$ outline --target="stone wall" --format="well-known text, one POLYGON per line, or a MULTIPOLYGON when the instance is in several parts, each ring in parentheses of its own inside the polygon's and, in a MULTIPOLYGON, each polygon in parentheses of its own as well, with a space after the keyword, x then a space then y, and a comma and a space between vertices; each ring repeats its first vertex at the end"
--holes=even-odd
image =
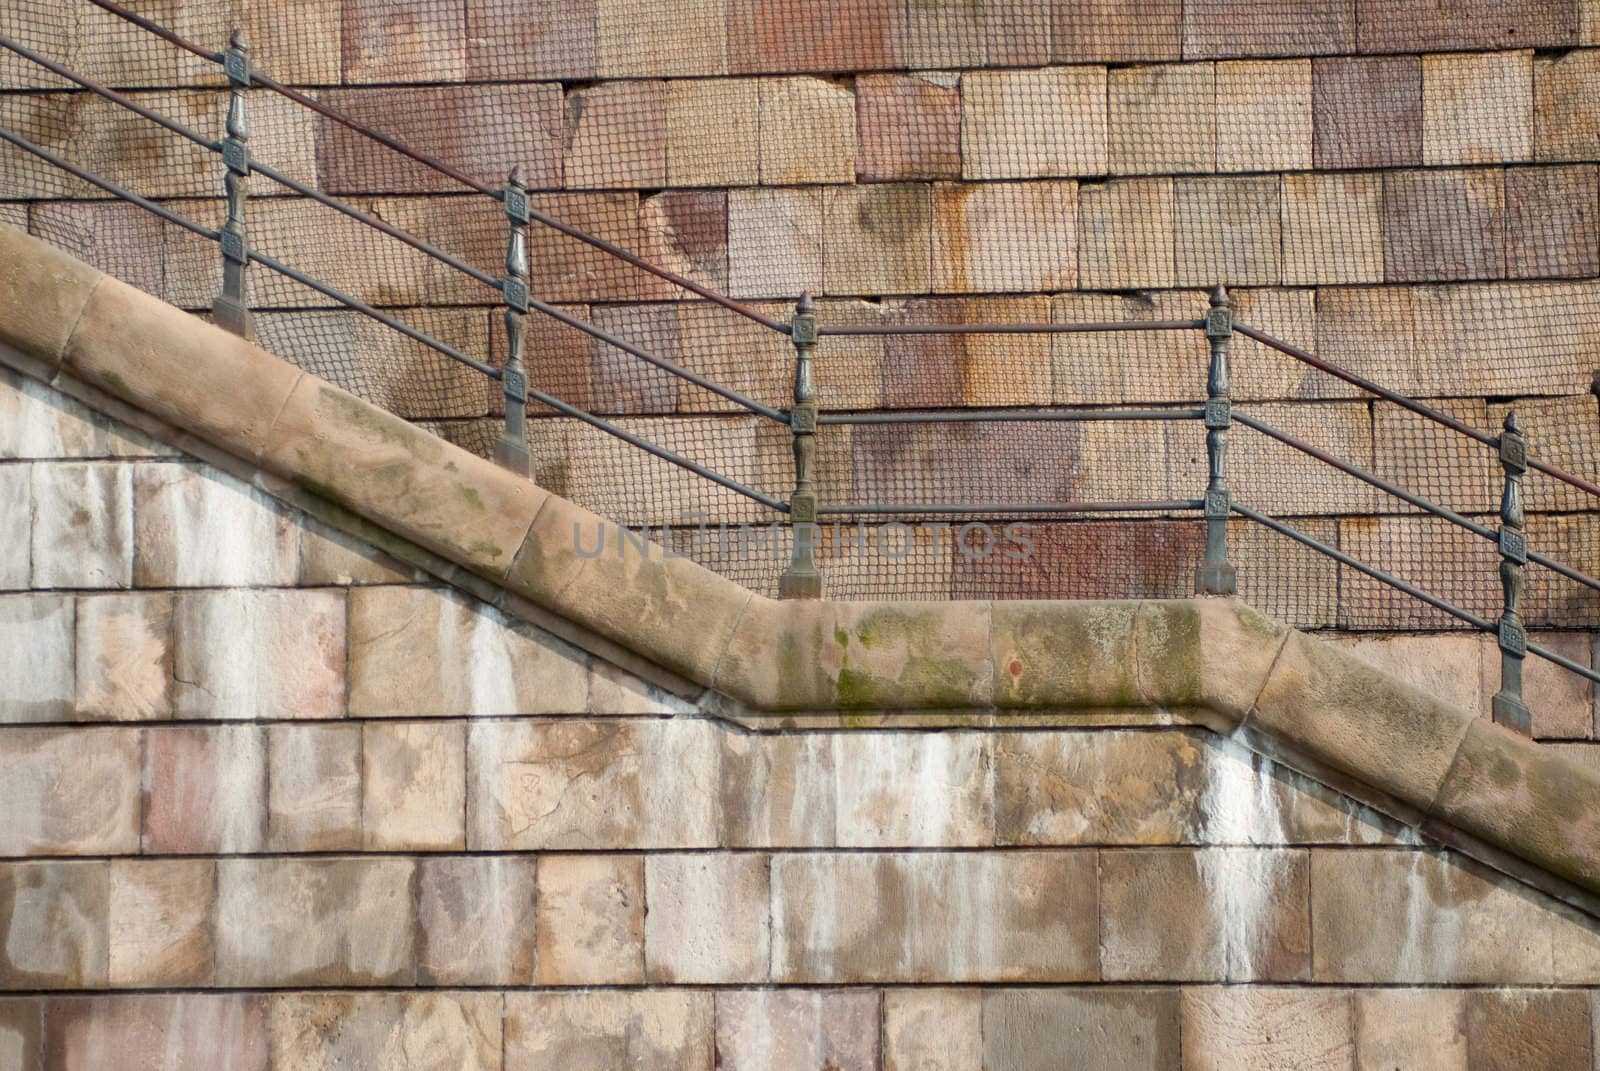
MULTIPOLYGON (((411 568, 232 477, 33 380, 0 370, 0 649, 0 933, 0 1068, 661 1067, 731 1071, 1026 1068, 1531 1067, 1593 1071, 1600 1011, 1600 933, 1592 919, 1213 733, 1158 712, 1052 730, 1018 722, 987 730, 751 731, 715 718, 715 702, 681 697, 411 568)), ((1369 650, 1468 703, 1479 664, 1456 637, 1432 652, 1415 639, 1369 650)))

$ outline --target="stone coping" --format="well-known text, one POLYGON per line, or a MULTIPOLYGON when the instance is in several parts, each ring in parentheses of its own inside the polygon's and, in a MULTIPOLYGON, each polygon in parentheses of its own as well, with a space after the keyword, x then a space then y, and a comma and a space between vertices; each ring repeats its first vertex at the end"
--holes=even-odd
POLYGON ((868 603, 769 600, 684 559, 624 544, 620 527, 23 233, 0 224, 0 340, 28 360, 30 374, 76 378, 234 457, 426 550, 551 614, 753 711, 852 714, 871 721, 894 711, 976 713, 993 725, 1007 712, 1157 710, 1198 716, 1217 731, 1239 733, 1386 804, 1443 840, 1469 841, 1570 884, 1578 901, 1600 892, 1600 774, 1400 682, 1330 644, 1296 632, 1233 600, 868 603))

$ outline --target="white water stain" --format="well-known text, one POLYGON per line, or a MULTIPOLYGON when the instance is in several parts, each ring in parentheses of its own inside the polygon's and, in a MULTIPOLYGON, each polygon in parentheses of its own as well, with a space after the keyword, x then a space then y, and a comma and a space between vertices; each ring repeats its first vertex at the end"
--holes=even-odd
POLYGON ((1224 976, 1228 981, 1261 977, 1272 942, 1273 904, 1293 857, 1284 851, 1261 850, 1259 846, 1287 844, 1281 794, 1267 762, 1229 737, 1217 741, 1200 803, 1202 822, 1200 841, 1206 845, 1246 845, 1197 851, 1196 866, 1207 894, 1213 925, 1220 931, 1224 976))

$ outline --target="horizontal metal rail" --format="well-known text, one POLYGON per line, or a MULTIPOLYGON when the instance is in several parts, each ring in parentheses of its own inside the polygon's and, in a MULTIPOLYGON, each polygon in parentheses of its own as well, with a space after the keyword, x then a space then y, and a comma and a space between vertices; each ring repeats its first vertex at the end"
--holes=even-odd
POLYGON ((1530 549, 1528 553, 1529 560, 1560 575, 1600 592, 1600 581, 1562 564, 1530 549))
POLYGON ((1541 645, 1528 641, 1527 648, 1528 652, 1539 656, 1563 668, 1580 675, 1594 682, 1600 682, 1600 672, 1575 662, 1541 645))
POLYGON ((1203 419, 1204 409, 1082 410, 1041 410, 972 409, 968 410, 912 410, 856 413, 850 412, 818 413, 818 424, 831 425, 861 425, 990 422, 1083 422, 1106 421, 1173 421, 1203 419))
POLYGON ((1204 505, 1203 500, 1173 500, 1164 501, 1104 502, 1100 503, 986 504, 866 504, 818 505, 818 515, 893 514, 1074 514, 1200 510, 1204 505))
POLYGON ((1047 334, 1143 331, 1172 331, 1204 328, 1204 320, 1180 320, 1176 321, 1135 321, 1072 323, 924 324, 892 325, 877 324, 857 325, 843 324, 818 326, 818 336, 984 334, 1047 334))
POLYGON ((223 58, 222 53, 206 50, 185 40, 175 33, 109 0, 89 0, 95 5, 182 49, 213 62, 220 64, 223 58))

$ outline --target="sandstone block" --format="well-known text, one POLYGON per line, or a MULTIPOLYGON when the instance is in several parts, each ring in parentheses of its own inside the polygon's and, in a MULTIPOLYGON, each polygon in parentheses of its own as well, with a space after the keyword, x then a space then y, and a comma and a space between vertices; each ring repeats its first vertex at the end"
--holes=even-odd
POLYGON ((879 1066, 879 999, 871 991, 721 990, 716 994, 716 1049, 725 1067, 748 1071, 776 1071, 798 1067, 833 1067, 845 1071, 862 1071, 879 1066))
POLYGON ((961 93, 953 78, 927 73, 910 74, 868 74, 856 78, 856 175, 863 182, 956 179, 961 178, 961 93))
POLYGON ((760 176, 760 129, 761 115, 759 81, 751 79, 670 81, 667 85, 667 172, 671 186, 728 186, 755 185, 760 176))
POLYGON ((1465 1000, 1463 994, 1448 990, 1406 989, 1381 990, 1372 989, 1355 992, 1355 1040, 1357 1067, 1412 1067, 1429 1071, 1463 1071, 1469 1066, 1465 1028, 1465 1000))
POLYGON ((403 583, 416 577, 415 571, 397 560, 354 537, 305 517, 295 519, 300 529, 300 545, 298 585, 311 587, 324 586, 344 587, 364 584, 403 583))
POLYGON ((883 996, 883 1068, 887 1071, 978 1071, 983 1062, 982 999, 979 989, 890 989, 883 996))
POLYGON ((362 835, 362 800, 361 777, 362 729, 360 725, 307 724, 268 726, 269 778, 269 852, 359 851, 362 835))
POLYGON ((1107 170, 1106 72, 1099 67, 1061 67, 1032 70, 968 72, 962 80, 962 177, 968 179, 1001 179, 1104 174, 1107 170))
POLYGON ((74 704, 74 660, 73 649, 75 600, 69 596, 50 594, 22 594, 0 597, 0 642, 12 655, 12 670, 0 679, 0 720, 9 723, 69 720, 74 704))
POLYGON ((1216 71, 1211 63, 1165 64, 1114 68, 1109 74, 1109 171, 1114 174, 1156 174, 1209 172, 1218 166, 1216 71))
POLYGON ((459 850, 465 848, 465 728, 462 722, 414 722, 366 725, 363 730, 363 845, 366 850, 401 850, 406 851, 459 850))
POLYGON ((205 986, 210 983, 212 954, 211 911, 215 893, 215 863, 210 860, 128 860, 112 860, 109 890, 109 984, 116 988, 205 986))
MULTIPOLYGON (((908 407, 1049 405, 1052 395, 1052 369, 1048 334, 966 334, 920 335, 890 335, 883 340, 881 391, 887 406, 908 407)), ((1052 315, 1048 299, 1041 296, 1025 298, 944 298, 888 303, 885 319, 894 324, 920 324, 1049 323, 1052 315)), ((882 434, 868 431, 862 443, 889 445, 882 434)), ((964 435, 985 441, 985 432, 955 431, 956 440, 964 435)), ((912 463, 907 457, 891 467, 904 475, 912 463)), ((888 435, 898 445, 905 445, 905 435, 888 435)))
MULTIPOLYGON (((1202 398, 1209 354, 1198 340, 1170 332, 1127 332, 1054 335, 1051 342, 1056 404, 1092 404, 1108 396, 1134 401, 1169 402, 1176 398, 1202 398)), ((1061 294, 1052 299, 1052 321, 1059 324, 1196 318, 1200 313, 1196 294, 1157 293, 1124 297, 1096 294, 1061 294)))
POLYGON ((1531 51, 1493 53, 1427 55, 1422 58, 1423 92, 1423 162, 1431 166, 1504 162, 1531 159, 1533 147, 1533 68, 1531 51))
POLYGON ((694 706, 677 695, 606 662, 592 661, 590 668, 590 688, 589 713, 604 716, 648 715, 667 716, 693 713, 694 706))
POLYGON ((1380 0, 1359 0, 1359 51, 1368 52, 1475 50, 1515 47, 1566 48, 1578 43, 1578 27, 1572 0, 1532 0, 1518 7, 1515 19, 1507 19, 1505 8, 1491 0, 1459 0, 1447 9, 1418 0, 1385 3, 1380 0))
MULTIPOLYGON (((1592 619, 1600 599, 1591 588, 1577 584, 1541 567, 1531 570, 1524 608, 1524 619, 1531 627, 1582 628, 1592 619)), ((1529 520, 1529 545, 1542 551, 1555 560, 1570 564, 1591 577, 1600 567, 1600 549, 1589 541, 1586 516, 1573 514, 1534 514, 1529 520)), ((1499 604, 1494 603, 1493 610, 1498 612, 1499 604)))
POLYGON ((1558 277, 1588 277, 1600 272, 1600 227, 1596 219, 1599 183, 1595 166, 1512 168, 1506 171, 1507 241, 1506 276, 1514 278, 1558 277))
POLYGON ((540 79, 586 79, 595 76, 594 0, 533 0, 522 18, 506 19, 493 0, 466 0, 467 63, 469 80, 522 82, 540 79))
POLYGON ((108 983, 109 863, 41 861, 0 864, 0 930, 4 930, 4 941, 0 943, 0 989, 13 990, 101 988, 108 983))
POLYGON ((794 983, 982 981, 1082 981, 1098 974, 1093 923, 1095 883, 1093 853, 1065 852, 776 855, 772 864, 774 980, 794 983))
MULTIPOLYGON (((1065 289, 1077 285, 1077 184, 1070 182, 1030 183, 935 186, 933 197, 933 290, 943 292, 1006 292, 1065 289)), ((907 249, 906 256, 916 256, 916 249, 907 249)), ((869 286, 858 292, 874 292, 869 286)))
POLYGON ((339 83, 342 61, 341 34, 342 4, 333 0, 313 0, 286 10, 276 5, 245 5, 245 26, 251 47, 251 61, 280 82, 293 85, 326 85, 339 83))
POLYGON ((138 851, 138 775, 140 742, 136 731, 120 729, 76 729, 56 730, 7 728, 0 731, 0 808, 10 817, 0 828, 0 856, 133 853, 138 851))
POLYGON ((583 712, 587 701, 586 657, 530 625, 509 619, 503 613, 458 593, 431 588, 382 586, 353 590, 350 595, 350 711, 353 716, 476 716, 583 712), (463 649, 474 652, 470 660, 458 657, 463 649))
POLYGON ((867 0, 843 6, 825 0, 728 0, 729 59, 732 70, 739 73, 815 71, 865 71, 904 66, 904 7, 890 0, 867 0))
POLYGON ((1386 277, 1389 282, 1503 278, 1505 258, 1505 208, 1503 174, 1495 169, 1455 171, 1394 171, 1384 175, 1383 237, 1386 277))
POLYGON ((851 734, 839 737, 834 748, 837 783, 837 843, 842 847, 978 847, 993 843, 995 834, 994 759, 988 740, 971 734, 912 733, 908 734, 851 734))
MULTIPOLYGON (((688 369, 757 401, 776 407, 792 404, 794 348, 786 337, 711 302, 681 302, 675 311, 681 362, 688 369)), ((679 412, 736 412, 746 416, 745 411, 735 403, 678 380, 676 405, 679 412)), ((758 310, 784 320, 794 311, 792 305, 764 305, 758 310)), ((684 424, 683 446, 688 446, 694 436, 695 425, 684 424)), ((734 459, 716 458, 718 471, 729 471, 734 459)), ((710 442, 721 436, 708 423, 704 438, 710 442)))
POLYGON ((1183 5, 1183 56, 1188 57, 1344 54, 1355 49, 1357 25, 1355 0, 1305 0, 1279 8, 1263 10, 1240 0, 1204 0, 1183 5))
MULTIPOLYGON (((50 251, 16 229, 7 229, 0 238, 9 253, 7 269, 0 277, 0 291, 11 308, 23 311, 7 325, 3 340, 27 352, 38 352, 48 363, 59 359, 100 277, 92 267, 57 251, 50 251), (43 256, 52 267, 52 272, 40 273, 32 257, 43 256)), ((66 129, 58 122, 55 143, 61 145, 66 129)), ((27 168, 9 167, 8 174, 29 173, 27 168)))
POLYGON ((465 0, 449 0, 441 5, 397 15, 372 0, 354 0, 343 7, 343 72, 348 82, 461 82, 466 76, 466 42, 459 30, 464 23, 465 0))
POLYGON ((538 985, 638 984, 644 980, 646 900, 644 858, 637 856, 555 855, 540 857, 537 905, 538 985))
POLYGON ((1053 60, 1065 62, 1114 62, 1179 60, 1182 47, 1182 4, 1177 0, 1087 0, 1077 3, 1052 4, 1051 45, 1053 60))
MULTIPOLYGON (((1319 292, 1316 311, 1315 352, 1329 362, 1373 380, 1410 397, 1426 396, 1437 392, 1424 386, 1425 370, 1418 368, 1413 359, 1413 302, 1411 289, 1405 287, 1329 288, 1319 292)), ((1317 379, 1318 394, 1349 395, 1350 388, 1336 383, 1330 376, 1317 379)))
POLYGON ((1091 988, 1070 990, 987 990, 982 998, 982 1042, 985 1067, 1004 1067, 1024 1071, 1041 1071, 1056 1066, 1066 1053, 1083 1053, 1086 1068, 1162 1068, 1179 1066, 1179 1004, 1177 991, 1130 988, 1112 990, 1091 988))
MULTIPOLYGON (((1496 614, 1502 597, 1497 582, 1498 556, 1494 545, 1437 518, 1392 516, 1371 518, 1342 518, 1339 522, 1339 546, 1357 560, 1395 575, 1458 606, 1480 614, 1496 614)), ((1374 629, 1456 628, 1456 619, 1341 564, 1340 622, 1343 627, 1374 629)))
POLYGON ((1358 635, 1329 637, 1329 641, 1352 652, 1358 658, 1376 668, 1466 711, 1481 713, 1488 709, 1488 694, 1485 689, 1486 647, 1483 637, 1467 634, 1415 635, 1396 634, 1392 635, 1358 635))
POLYGON ((232 589, 177 594, 174 617, 175 708, 179 717, 236 719, 337 717, 343 714, 345 683, 345 592, 314 590, 281 591, 232 589), (240 659, 240 651, 250 651, 250 657, 240 659))
MULTIPOLYGON (((548 302, 629 301, 638 298, 639 271, 596 248, 542 227, 530 233, 531 288, 548 302)), ((541 212, 588 233, 633 251, 640 247, 637 193, 554 194, 532 198, 531 205, 541 212)), ((497 253, 504 241, 503 234, 497 229, 494 240, 497 253)))
POLYGON ((824 191, 824 290, 832 295, 861 295, 926 292, 929 286, 931 202, 929 188, 921 184, 836 187, 824 191))
MULTIPOLYGON (((161 218, 130 203, 38 202, 15 223, 60 249, 131 285, 151 293, 162 293, 164 266, 161 218)), ((280 161, 267 157, 275 166, 280 161)))
POLYGON ((43 1048, 44 1031, 43 1022, 44 1002, 36 998, 0 998, 0 1060, 20 1071, 36 1071, 43 1048))
POLYGON ((597 0, 595 30, 597 73, 604 78, 635 77, 671 77, 728 74, 728 37, 725 0, 677 0, 643 9, 625 0, 597 0))
POLYGON ((729 192, 729 281, 732 297, 773 297, 791 299, 807 289, 821 291, 824 276, 823 207, 824 191, 813 189, 736 189, 729 192))
MULTIPOLYGON (((1494 452, 1446 427, 1391 403, 1377 402, 1373 406, 1375 474, 1447 508, 1472 514, 1498 507, 1500 475, 1494 452)), ((1466 399, 1431 402, 1430 407, 1475 429, 1491 431, 1487 409, 1482 402, 1466 399)), ((1377 499, 1385 512, 1409 508, 1393 496, 1383 495, 1377 499)))
POLYGON ((31 521, 31 464, 0 465, 0 498, 10 506, 0 518, 0 590, 26 590, 29 586, 31 563, 30 529, 31 521))
POLYGON ((759 81, 760 119, 759 151, 761 184, 775 186, 853 182, 856 174, 856 95, 849 87, 817 78, 785 78, 759 81))
POLYGON ((1580 34, 1580 43, 1586 45, 1593 45, 1600 44, 1600 5, 1595 4, 1595 0, 1579 0, 1580 34))
POLYGON ((644 927, 644 956, 651 984, 763 984, 769 979, 769 858, 761 854, 660 854, 645 859, 645 899, 649 906, 644 927))
POLYGON ((507 994, 505 1014, 505 1071, 531 1071, 546 1067, 670 1067, 693 1071, 712 1071, 715 1045, 714 1000, 711 990, 612 990, 577 992, 537 991, 507 994))
POLYGON ((666 82, 660 81, 605 82, 567 92, 566 117, 564 183, 570 189, 661 187, 667 184, 668 112, 666 82))
POLYGON ((1592 160, 1600 150, 1600 108, 1595 105, 1597 88, 1600 84, 1600 53, 1589 50, 1579 50, 1552 57, 1536 57, 1533 67, 1534 113, 1534 156, 1540 160, 1592 160))
POLYGON ((1354 1045, 1350 1006, 1352 993, 1337 990, 1210 987, 1185 989, 1181 995, 1182 1066, 1196 1068, 1259 1071, 1288 1066, 1326 1071, 1352 1066, 1354 1045))
POLYGON ((1422 163, 1423 118, 1420 64, 1418 56, 1321 57, 1313 61, 1314 163, 1317 168, 1372 167, 1416 165, 1422 163))
MULTIPOLYGON (((726 292, 728 285, 728 226, 727 193, 723 191, 670 190, 643 200, 640 207, 641 254, 647 261, 720 292, 726 292)), ((655 276, 643 275, 640 282, 640 298, 671 300, 690 297, 686 290, 655 276)))
POLYGON ((1284 284, 1376 283, 1384 280, 1382 225, 1382 177, 1376 174, 1298 174, 1282 176, 1284 284))
MULTIPOLYGON (((1600 474, 1600 461, 1590 449, 1584 429, 1593 416, 1594 408, 1589 396, 1560 398, 1523 398, 1509 404, 1498 403, 1487 406, 1483 425, 1474 425, 1486 431, 1500 430, 1508 413, 1514 409, 1525 426, 1525 432, 1533 455, 1565 471, 1592 481, 1600 474)), ((1531 477, 1523 480, 1525 510, 1532 513, 1582 511, 1588 508, 1588 494, 1552 478, 1531 477)), ((1497 507, 1501 474, 1497 471, 1491 476, 1489 505, 1497 507)), ((1576 545, 1560 549, 1579 551, 1576 545)))
POLYGON ((293 586, 297 572, 298 530, 286 512, 266 495, 252 487, 207 467, 191 465, 145 464, 134 468, 133 483, 135 525, 134 534, 139 552, 133 580, 141 587, 220 587, 293 586))
POLYGON ((43 1067, 51 1070, 112 1066, 129 1071, 159 1071, 196 1066, 226 1068, 230 1071, 268 1071, 267 998, 257 995, 206 994, 63 996, 46 1004, 47 1026, 43 1067))
POLYGON ((215 967, 218 986, 411 985, 415 977, 414 942, 416 919, 411 889, 415 863, 401 858, 300 859, 291 858, 219 860, 215 967))
POLYGON ((271 1067, 285 1071, 312 1071, 334 1067, 394 1067, 410 1063, 421 1066, 461 1068, 465 1071, 498 1071, 502 1066, 501 995, 485 992, 353 993, 286 993, 270 997, 271 1067))
POLYGON ((258 852, 265 846, 267 822, 267 758, 265 730, 255 726, 213 726, 200 728, 161 727, 148 733, 145 750, 143 848, 153 854, 209 854, 258 852))
POLYGON ((535 984, 536 943, 535 938, 536 864, 532 858, 495 857, 427 858, 418 863, 418 983, 431 986, 450 985, 522 986, 535 984))
POLYGON ((1583 993, 1574 991, 1505 990, 1471 991, 1465 996, 1467 1045, 1474 1067, 1503 1071, 1534 1066, 1585 1071, 1589 1067, 1588 1002, 1583 993))
POLYGON ((173 705, 172 597, 165 594, 110 594, 81 597, 77 603, 75 626, 76 711, 79 717, 124 721, 154 720, 171 716, 173 705))
POLYGON ((33 513, 31 538, 32 584, 35 588, 127 588, 132 582, 133 535, 131 466, 116 464, 66 462, 31 465, 33 513))
MULTIPOLYGON (((589 391, 592 396, 591 410, 605 412, 668 414, 675 409, 682 383, 677 377, 650 367, 633 354, 597 339, 590 339, 588 366, 589 391)), ((592 324, 610 335, 661 358, 681 364, 678 309, 670 305, 654 304, 634 306, 615 306, 593 309, 592 324)), ((557 395, 567 400, 571 395, 557 395)))
POLYGON ((1173 181, 1169 179, 1129 179, 1100 184, 1081 184, 1078 190, 1079 216, 1079 252, 1078 285, 1088 289, 1164 288, 1173 285, 1174 211, 1173 181))
POLYGON ((1175 273, 1178 286, 1213 286, 1224 279, 1228 285, 1275 285, 1279 280, 1281 255, 1279 185, 1277 178, 1205 178, 1175 180, 1175 273))
POLYGON ((721 842, 731 847, 830 847, 835 845, 835 737, 821 734, 769 735, 726 733, 721 737, 721 842))
MULTIPOLYGON (((904 45, 903 58, 907 67, 929 69, 1010 65, 1026 62, 1038 63, 1047 59, 1047 38, 1039 42, 1046 47, 1037 49, 1034 59, 1025 61, 1017 59, 989 61, 987 45, 991 30, 998 36, 1003 33, 1001 15, 1006 6, 983 3, 973 4, 960 0, 926 0, 907 9, 902 34, 904 45)), ((1031 26, 1035 33, 1048 30, 1045 24, 1031 26)), ((1049 15, 1033 12, 1036 23, 1049 15)), ((1021 13, 1016 13, 1015 22, 1024 22, 1021 13)))
POLYGON ((1313 160, 1313 79, 1312 60, 1224 62, 1216 66, 1217 171, 1309 170, 1313 160))
POLYGON ((1415 351, 1417 364, 1442 376, 1445 369, 1460 369, 1444 382, 1470 384, 1472 394, 1509 396, 1534 393, 1529 370, 1503 359, 1505 354, 1536 349, 1542 355, 1536 377, 1545 390, 1575 395, 1587 393, 1592 374, 1585 356, 1600 338, 1600 316, 1588 312, 1595 288, 1591 283, 1547 283, 1537 284, 1421 287, 1414 289, 1415 351))
MULTIPOLYGON (((1541 658, 1534 657, 1524 660, 1524 698, 1533 714, 1533 734, 1536 739, 1588 739, 1594 736, 1592 685, 1585 679, 1541 658)), ((1532 640, 1583 666, 1591 666, 1592 641, 1589 635, 1564 633, 1535 633, 1532 640)), ((1486 652, 1484 690, 1488 695, 1499 688, 1499 657, 1486 652)))

